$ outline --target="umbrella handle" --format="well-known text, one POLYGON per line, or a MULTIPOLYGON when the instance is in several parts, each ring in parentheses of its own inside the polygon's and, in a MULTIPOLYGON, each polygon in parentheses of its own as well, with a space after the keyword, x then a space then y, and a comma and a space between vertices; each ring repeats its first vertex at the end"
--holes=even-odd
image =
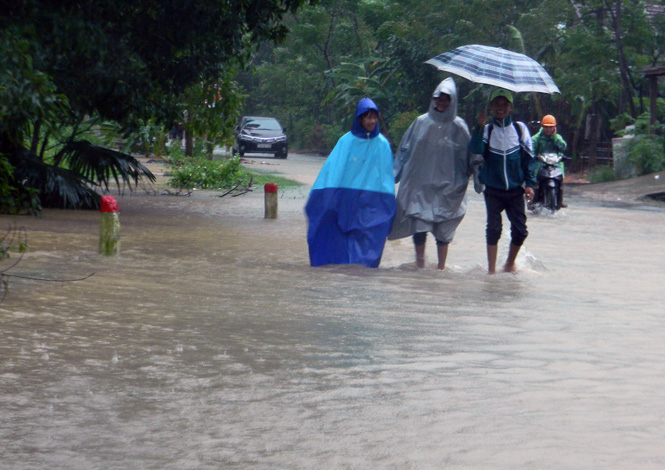
POLYGON ((481 127, 485 127, 483 126, 487 123, 487 119, 489 112, 490 104, 489 97, 491 97, 491 94, 494 88, 490 88, 490 91, 488 95, 487 94, 488 98, 483 107, 479 116, 478 115, 478 120, 477 124, 481 127))

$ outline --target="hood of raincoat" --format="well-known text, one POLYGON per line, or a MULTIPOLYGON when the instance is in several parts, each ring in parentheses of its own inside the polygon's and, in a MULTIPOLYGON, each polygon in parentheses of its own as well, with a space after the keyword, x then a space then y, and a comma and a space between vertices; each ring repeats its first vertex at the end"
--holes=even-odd
POLYGON ((379 114, 379 110, 376 104, 369 98, 363 98, 358 103, 353 123, 350 131, 356 136, 362 138, 373 138, 380 134, 379 125, 378 122, 373 132, 368 135, 367 130, 362 125, 360 121, 360 116, 370 110, 374 110, 379 114))
POLYGON ((431 118, 438 122, 452 122, 457 115, 458 101, 456 86, 452 78, 446 78, 436 88, 432 95, 428 113, 431 118), (450 104, 445 112, 439 112, 435 110, 436 104, 435 106, 434 98, 439 96, 442 92, 450 96, 450 104))

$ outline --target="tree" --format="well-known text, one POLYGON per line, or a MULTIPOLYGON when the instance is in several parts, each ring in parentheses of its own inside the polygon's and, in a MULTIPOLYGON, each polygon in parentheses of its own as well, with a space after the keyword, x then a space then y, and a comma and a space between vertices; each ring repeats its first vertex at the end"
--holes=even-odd
POLYGON ((51 174, 50 196, 44 193, 50 188, 40 187, 40 196, 44 201, 67 207, 96 207, 99 198, 91 188, 106 184, 124 173, 130 181, 150 173, 129 156, 90 144, 82 145, 80 135, 62 136, 56 143, 52 129, 67 126, 78 131, 83 123, 111 121, 119 123, 127 133, 137 130, 141 123, 154 119, 166 126, 176 118, 183 95, 193 84, 210 83, 227 76, 226 71, 248 60, 253 45, 265 40, 282 40, 288 31, 280 20, 286 13, 294 11, 307 0, 211 0, 207 1, 117 0, 9 0, 0 19, 0 55, 7 66, 0 69, 0 84, 3 88, 0 116, 0 154, 6 155, 13 167, 42 165, 39 171, 51 174), (56 158, 49 162, 35 153, 41 143, 43 149, 53 145, 56 158), (58 165, 71 165, 75 160, 80 171, 65 170, 58 165), (14 98, 26 97, 27 104, 14 98))
POLYGON ((214 143, 219 142, 229 144, 233 129, 237 122, 236 115, 244 97, 240 92, 237 85, 232 79, 233 73, 226 73, 224 77, 209 83, 198 83, 189 87, 184 97, 183 106, 186 111, 185 131, 187 136, 187 143, 186 147, 189 151, 187 155, 191 157, 191 135, 198 135, 207 153, 211 158, 214 148, 214 143))
MULTIPOLYGON (((323 140, 332 144, 341 133, 347 131, 352 102, 363 93, 376 98, 394 140, 398 142, 404 122, 411 122, 414 114, 425 112, 429 103, 429 93, 446 74, 424 63, 427 59, 464 44, 484 44, 520 51, 540 62, 552 76, 562 93, 553 95, 535 94, 516 96, 515 117, 525 121, 537 121, 545 114, 555 114, 573 155, 592 150, 602 141, 608 142, 614 133, 609 120, 634 104, 636 112, 642 112, 648 89, 641 70, 646 66, 662 65, 665 54, 665 18, 662 1, 618 0, 451 0, 444 3, 421 0, 322 0, 320 4, 301 8, 297 14, 284 17, 292 32, 280 47, 264 44, 252 59, 253 70, 238 79, 248 94, 247 109, 275 115, 288 124, 292 146, 307 146, 323 140)), ((476 121, 478 110, 486 104, 487 88, 454 76, 459 92, 459 114, 470 124, 476 121)))

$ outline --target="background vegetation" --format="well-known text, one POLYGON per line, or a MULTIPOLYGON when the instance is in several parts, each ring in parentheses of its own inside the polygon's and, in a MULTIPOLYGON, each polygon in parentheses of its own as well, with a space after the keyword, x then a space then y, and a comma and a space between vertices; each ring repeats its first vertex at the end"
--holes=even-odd
MULTIPOLYGON (((385 1, 329 0, 301 9, 285 18, 291 32, 284 43, 277 45, 264 43, 252 59, 252 68, 239 76, 238 80, 248 96, 244 110, 251 114, 273 114, 289 128, 291 142, 297 147, 326 151, 347 128, 356 100, 365 95, 373 98, 381 109, 391 142, 395 145, 415 115, 426 112, 431 90, 447 75, 424 63, 427 59, 465 44, 486 44, 523 52, 543 64, 562 91, 561 95, 523 94, 517 97, 515 114, 519 119, 536 124, 544 114, 555 114, 559 124, 559 130, 569 143, 573 158, 588 157, 587 163, 603 162, 611 139, 620 129, 616 116, 624 116, 623 126, 630 124, 649 109, 648 86, 643 70, 647 67, 665 64, 665 3, 656 1, 578 1, 561 0, 531 1, 457 0, 438 2, 411 0, 385 1)), ((469 123, 473 123, 487 96, 484 88, 454 76, 460 92, 460 115, 469 123)), ((662 120, 665 110, 663 95, 665 79, 661 79, 658 117, 662 120)), ((656 139, 662 142, 661 126, 656 139)))
POLYGON ((188 136, 186 150, 191 155, 194 134, 198 133, 203 141, 224 141, 231 132, 242 98, 232 77, 246 64, 255 45, 263 41, 278 41, 286 36, 287 28, 280 22, 284 15, 297 9, 304 0, 181 0, 175 1, 153 0, 11 0, 4 2, 0 25, 0 158, 0 207, 11 212, 38 211, 41 206, 84 208, 98 208, 101 193, 111 185, 134 186, 140 178, 155 179, 148 169, 129 154, 139 149, 147 152, 178 121, 184 121, 188 136), (95 136, 104 138, 104 142, 94 143, 95 136))
MULTIPOLYGON (((234 124, 241 114, 274 115, 288 130, 291 148, 326 153, 349 127, 357 99, 369 95, 382 109, 382 128, 394 146, 414 117, 426 111, 431 91, 447 75, 424 63, 429 58, 464 44, 485 44, 521 51, 540 62, 550 73, 563 93, 554 95, 522 94, 516 97, 516 117, 535 126, 544 113, 555 114, 576 165, 587 167, 606 162, 610 140, 632 124, 636 137, 626 147, 631 174, 663 169, 664 79, 658 84, 657 124, 651 124, 645 68, 665 65, 665 2, 636 0, 437 0, 217 0, 201 1, 125 0, 9 0, 0 19, 0 209, 4 212, 38 212, 42 206, 96 207, 100 193, 113 184, 130 186, 152 174, 131 154, 162 154, 166 134, 176 121, 186 126, 185 155, 192 157, 195 142, 211 156, 213 147, 231 143, 234 124)), ((460 115, 471 124, 486 101, 487 88, 455 77, 460 94, 460 115)))

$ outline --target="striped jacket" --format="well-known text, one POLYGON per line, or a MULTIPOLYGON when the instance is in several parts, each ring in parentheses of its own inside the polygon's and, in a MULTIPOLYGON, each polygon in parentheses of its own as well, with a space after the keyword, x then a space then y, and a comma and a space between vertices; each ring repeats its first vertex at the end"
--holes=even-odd
POLYGON ((524 185, 533 189, 536 185, 533 168, 535 161, 533 157, 531 137, 525 124, 521 122, 513 122, 509 116, 501 122, 495 119, 492 124, 487 124, 482 128, 478 126, 474 129, 469 146, 470 153, 484 155, 484 161, 479 176, 480 182, 495 189, 508 190, 524 185), (519 126, 521 131, 521 139, 520 137, 515 126, 519 126), (489 152, 485 151, 489 145, 489 152))

